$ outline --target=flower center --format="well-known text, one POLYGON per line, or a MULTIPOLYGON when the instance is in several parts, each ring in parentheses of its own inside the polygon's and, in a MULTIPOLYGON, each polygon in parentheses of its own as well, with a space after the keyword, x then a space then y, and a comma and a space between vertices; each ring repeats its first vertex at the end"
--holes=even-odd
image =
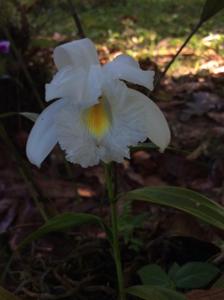
POLYGON ((96 104, 89 108, 84 111, 83 115, 83 119, 85 124, 89 131, 95 138, 99 139, 103 137, 109 129, 111 124, 111 115, 109 107, 107 101, 102 97, 99 98, 99 103, 96 104))

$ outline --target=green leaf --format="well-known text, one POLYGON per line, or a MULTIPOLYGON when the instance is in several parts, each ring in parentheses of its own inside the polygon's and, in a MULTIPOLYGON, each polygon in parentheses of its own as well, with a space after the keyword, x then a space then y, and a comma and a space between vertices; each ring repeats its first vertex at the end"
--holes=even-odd
POLYGON ((79 226, 85 224, 97 224, 101 226, 104 230, 109 231, 109 229, 105 227, 103 223, 99 217, 90 214, 78 213, 64 213, 57 216, 56 216, 49 220, 42 226, 32 233, 26 238, 22 241, 18 248, 19 249, 31 242, 42 237, 51 232, 63 231, 72 227, 79 226))
POLYGON ((163 287, 158 287, 147 285, 139 285, 137 286, 133 286, 126 289, 127 293, 138 297, 145 300, 186 300, 186 297, 180 293, 174 291, 163 287))
POLYGON ((152 143, 148 142, 150 143, 139 143, 139 144, 135 146, 131 146, 130 149, 131 152, 134 152, 142 150, 147 150, 158 149, 158 147, 152 143))
POLYGON ((20 112, 22 113, 16 112, 6 112, 8 113, 4 113, 0 114, 0 119, 8 118, 9 117, 16 116, 20 115, 32 121, 33 122, 35 122, 39 115, 40 114, 29 112, 20 112))
POLYGON ((168 274, 169 277, 173 280, 175 276, 175 275, 180 268, 180 266, 176 263, 174 263, 170 268, 168 274))
POLYGON ((224 289, 224 275, 221 275, 218 279, 213 285, 212 287, 215 288, 220 288, 224 289))
POLYGON ((219 269, 213 265, 208 263, 198 262, 192 262, 186 264, 179 269, 176 273, 173 279, 174 279, 177 288, 191 289, 196 288, 201 288, 205 287, 218 275, 219 271, 219 269))
POLYGON ((222 0, 206 0, 206 1, 203 8, 200 20, 201 24, 202 23, 206 21, 216 14, 221 10, 224 8, 224 1, 222 0))
POLYGON ((19 114, 34 122, 36 121, 39 115, 40 114, 29 112, 23 112, 19 114))
POLYGON ((20 300, 20 298, 19 298, 10 292, 1 287, 0 288, 0 299, 3 300, 20 300))
POLYGON ((148 285, 165 287, 172 288, 174 285, 172 281, 171 281, 169 277, 163 269, 158 265, 154 264, 150 264, 143 267, 138 271, 138 275, 140 276, 142 283, 148 285))
POLYGON ((6 113, 1 113, 0 115, 0 119, 9 118, 7 117, 16 116, 17 114, 17 117, 19 113, 15 112, 8 112, 6 113))
POLYGON ((224 207, 211 200, 204 196, 196 192, 192 191, 188 189, 176 187, 144 187, 146 188, 137 189, 124 194, 124 198, 130 200, 137 200, 149 202, 154 204, 158 204, 167 206, 175 208, 190 214, 214 226, 223 230, 224 228, 224 207))

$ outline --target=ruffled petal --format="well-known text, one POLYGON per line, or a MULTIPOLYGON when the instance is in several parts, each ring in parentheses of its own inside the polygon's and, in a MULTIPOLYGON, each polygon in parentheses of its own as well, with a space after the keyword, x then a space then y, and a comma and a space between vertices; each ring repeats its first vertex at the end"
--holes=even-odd
POLYGON ((69 101, 66 105, 58 114, 56 120, 56 127, 58 139, 60 146, 66 153, 66 159, 71 162, 79 164, 83 167, 93 166, 98 164, 100 159, 98 148, 94 139, 89 133, 85 127, 82 118, 82 113, 73 107, 69 101))
POLYGON ((72 67, 77 68, 81 67, 88 70, 90 66, 95 64, 99 64, 99 62, 95 46, 94 45, 90 39, 86 38, 84 39, 83 39, 67 43, 66 43, 55 48, 53 55, 54 59, 54 61, 58 69, 60 69, 66 66, 74 66, 72 67))
POLYGON ((169 143, 170 139, 170 133, 168 125, 164 116, 156 104, 141 93, 131 89, 127 88, 123 83, 113 82, 114 83, 106 86, 107 98, 110 104, 112 112, 112 125, 109 131, 102 139, 100 143, 101 147, 100 158, 105 162, 113 161, 122 162, 124 157, 129 158, 129 146, 134 146, 148 138, 159 147, 162 152, 165 149, 169 143))
POLYGON ((153 89, 154 71, 149 70, 145 71, 141 69, 140 69, 139 65, 134 59, 127 55, 120 55, 111 62, 107 64, 104 66, 104 70, 105 70, 111 74, 112 78, 122 79, 123 80, 136 84, 143 86, 151 90, 153 89))
POLYGON ((79 103, 81 100, 87 81, 87 78, 86 80, 88 74, 85 70, 81 68, 75 69, 74 68, 70 66, 66 66, 58 71, 53 78, 53 79, 50 83, 45 85, 45 99, 47 102, 57 98, 70 98, 74 99, 74 102, 79 103))
POLYGON ((63 107, 65 102, 62 100, 58 100, 49 106, 40 114, 35 123, 29 135, 26 147, 26 154, 31 163, 32 163, 39 167, 44 159, 45 159, 57 142, 57 137, 55 128, 55 124, 54 122, 56 113, 63 107))
POLYGON ((124 157, 129 158, 130 156, 129 146, 138 144, 138 142, 144 141, 147 137, 146 131, 144 128, 144 122, 142 118, 142 114, 144 114, 144 107, 137 105, 134 101, 130 101, 129 96, 129 90, 124 83, 123 83, 118 80, 112 83, 108 83, 105 87, 105 92, 107 99, 110 104, 112 117, 112 125, 108 133, 103 137, 101 141, 101 145, 104 151, 101 150, 101 159, 105 162, 114 161, 119 162, 123 161, 124 157))

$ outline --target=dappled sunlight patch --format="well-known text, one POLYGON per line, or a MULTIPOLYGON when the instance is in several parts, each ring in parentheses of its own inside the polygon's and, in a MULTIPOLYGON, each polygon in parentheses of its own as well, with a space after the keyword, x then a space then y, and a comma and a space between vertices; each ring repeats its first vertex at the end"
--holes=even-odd
MULTIPOLYGON (((184 41, 184 38, 173 38, 169 37, 156 42, 156 32, 144 30, 144 35, 137 35, 136 32, 131 34, 132 35, 125 36, 117 34, 110 37, 107 42, 108 58, 113 55, 115 49, 116 49, 116 52, 123 51, 132 56, 138 60, 145 59, 149 57, 154 57, 154 61, 162 70, 165 66, 175 54, 184 41), (116 48, 113 46, 116 45, 116 48)), ((217 71, 215 70, 224 65, 224 59, 222 54, 223 44, 219 34, 216 40, 215 38, 216 43, 203 43, 203 38, 195 36, 186 48, 184 48, 179 58, 172 66, 169 71, 170 75, 178 76, 182 74, 195 74, 201 70, 205 69, 212 73, 217 71)), ((204 41, 207 41, 206 36, 204 41)))

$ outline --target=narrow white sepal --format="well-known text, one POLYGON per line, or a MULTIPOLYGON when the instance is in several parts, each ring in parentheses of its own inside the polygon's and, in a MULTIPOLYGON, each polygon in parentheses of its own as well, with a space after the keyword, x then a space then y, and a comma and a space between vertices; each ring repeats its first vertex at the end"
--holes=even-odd
POLYGON ((35 123, 29 135, 26 147, 26 154, 31 163, 32 163, 38 167, 40 167, 41 163, 47 156, 53 148, 58 141, 56 133, 55 124, 55 116, 58 112, 64 105, 64 100, 58 100, 49 106, 40 114, 35 123))
POLYGON ((139 64, 135 59, 128 55, 122 54, 121 54, 114 58, 115 59, 111 62, 115 63, 120 63, 128 65, 139 69, 140 68, 139 64))
POLYGON ((121 55, 116 58, 111 62, 105 65, 104 69, 110 72, 113 78, 122 79, 129 82, 143 86, 151 90, 153 89, 153 85, 155 72, 150 70, 145 71, 145 70, 140 69, 139 65, 134 59, 129 56, 125 55, 121 55))
POLYGON ((154 144, 158 146, 161 152, 163 152, 170 142, 171 136, 170 130, 168 124, 164 115, 157 105, 154 102, 144 95, 136 90, 128 89, 129 99, 136 102, 136 109, 138 107, 137 106, 141 106, 143 112, 141 117, 144 122, 144 126, 147 136, 154 144))

